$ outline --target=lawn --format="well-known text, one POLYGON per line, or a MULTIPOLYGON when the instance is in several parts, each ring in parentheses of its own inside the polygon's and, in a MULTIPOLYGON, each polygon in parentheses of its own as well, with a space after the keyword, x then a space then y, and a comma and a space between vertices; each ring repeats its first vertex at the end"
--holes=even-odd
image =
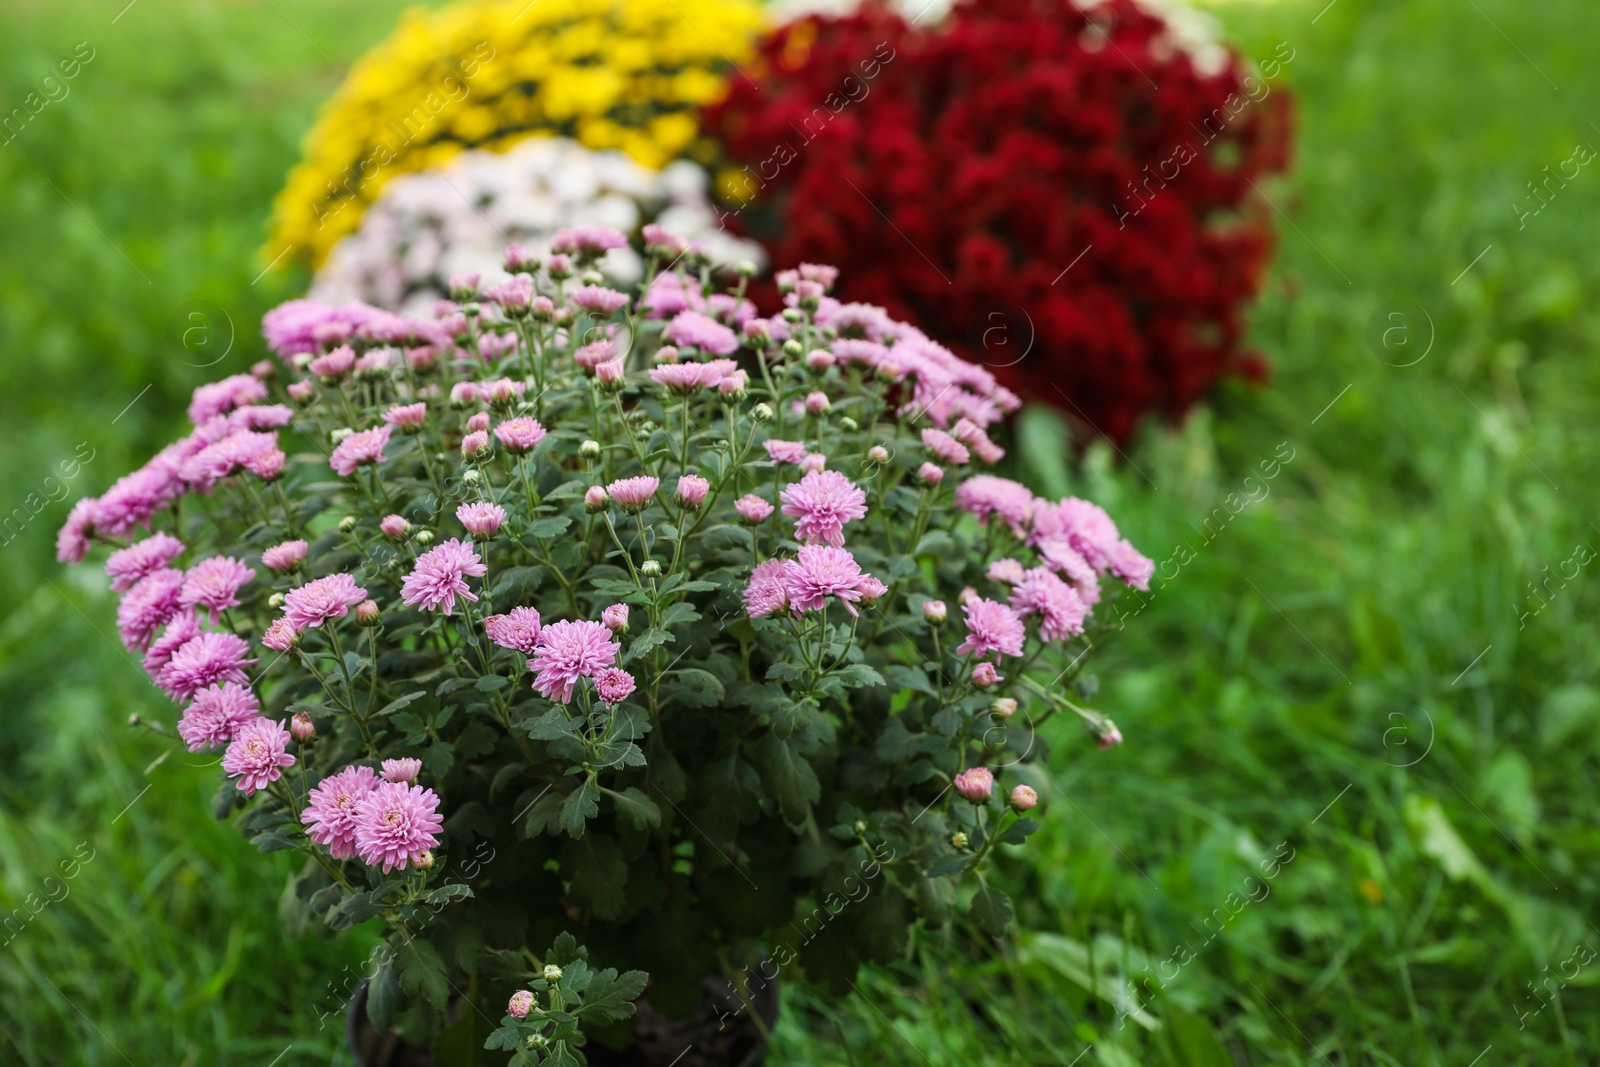
MULTIPOLYGON (((1506 0, 1278 2, 1212 8, 1248 56, 1290 46, 1284 84, 1300 101, 1294 171, 1266 187, 1280 231, 1276 264, 1253 319, 1253 343, 1276 367, 1267 387, 1228 386, 1177 430, 1151 429, 1124 455, 1103 446, 1069 459, 1052 418, 1033 412, 1016 426, 1014 456, 1053 489, 1100 500, 1160 567, 1156 590, 1098 655, 1095 705, 1116 718, 1128 743, 1107 753, 1052 722, 1046 827, 1004 871, 1022 921, 1003 943, 926 936, 912 960, 864 975, 857 995, 837 1004, 791 985, 773 1064, 1436 1065, 1582 1064, 1600 1060, 1599 835, 1592 816, 1600 751, 1596 558, 1600 316, 1582 295, 1600 288, 1587 220, 1600 217, 1600 175, 1541 184, 1582 146, 1600 146, 1600 72, 1583 52, 1600 30, 1600 10, 1575 0, 1528 5, 1506 0)), ((287 862, 257 854, 208 814, 216 770, 129 720, 169 721, 172 710, 110 635, 114 604, 96 570, 53 564, 52 538, 73 497, 94 492, 177 433, 191 388, 260 359, 259 314, 305 285, 257 258, 268 207, 318 104, 396 16, 394 5, 292 0, 206 5, 191 0, 69 1, 9 15, 0 51, 0 103, 8 110, 65 60, 81 59, 70 87, 1 147, 0 386, 10 430, 0 440, 0 501, 15 520, 0 535, 0 682, 9 704, 0 736, 0 905, 32 917, 0 937, 0 1059, 30 1063, 302 1064, 344 1062, 341 1010, 370 938, 289 937, 277 919, 287 862)))

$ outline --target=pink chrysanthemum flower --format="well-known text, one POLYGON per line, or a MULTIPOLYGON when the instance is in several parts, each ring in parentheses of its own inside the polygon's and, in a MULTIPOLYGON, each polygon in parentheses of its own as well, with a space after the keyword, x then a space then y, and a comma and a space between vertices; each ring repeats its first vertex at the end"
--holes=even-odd
POLYGON ((506 512, 499 505, 487 502, 474 502, 460 505, 456 511, 457 518, 475 538, 487 538, 492 536, 506 520, 506 512))
POLYGON ((411 404, 392 407, 383 414, 384 421, 393 427, 404 430, 418 428, 422 426, 425 420, 427 408, 426 402, 417 402, 411 404))
POLYGON ((248 796, 282 777, 281 768, 295 765, 295 758, 286 751, 290 735, 282 723, 263 718, 257 718, 239 728, 235 737, 226 750, 222 762, 223 769, 231 777, 236 778, 239 790, 248 796))
POLYGON ((184 711, 177 728, 180 736, 188 746, 189 752, 198 752, 206 748, 220 746, 232 741, 243 726, 259 717, 259 701, 251 689, 232 681, 209 686, 196 694, 192 702, 184 711))
POLYGON ((1070 497, 1056 503, 1040 500, 1033 507, 1033 541, 1038 542, 1058 538, 1066 540, 1097 572, 1104 573, 1109 569, 1112 556, 1121 538, 1114 521, 1098 506, 1088 501, 1070 497))
POLYGON ((381 776, 385 782, 409 784, 415 782, 422 769, 421 759, 413 758, 384 759, 381 764, 381 776))
POLYGON ((531 451, 546 435, 547 431, 536 418, 520 416, 504 421, 494 428, 494 434, 509 453, 520 455, 531 451))
POLYGON ((630 298, 625 294, 606 287, 591 285, 584 285, 571 292, 570 298, 573 303, 584 310, 601 317, 608 316, 627 304, 630 298))
POLYGON ((823 545, 804 545, 799 549, 795 563, 788 573, 788 601, 795 613, 824 609, 828 596, 838 597, 852 616, 859 613, 854 604, 861 599, 860 585, 866 577, 852 553, 843 548, 823 545))
POLYGON ((260 640, 264 648, 281 653, 286 653, 293 648, 298 638, 298 632, 287 618, 281 617, 269 625, 260 640))
POLYGON ((484 621, 484 629, 490 640, 498 646, 520 652, 525 655, 532 655, 541 627, 539 611, 530 607, 515 607, 508 613, 489 616, 484 621))
POLYGON ((337 348, 310 361, 306 369, 312 374, 320 378, 334 380, 344 377, 354 368, 356 358, 353 349, 346 345, 337 348))
POLYGON ((986 572, 986 576, 989 580, 1006 585, 1013 585, 1021 581, 1025 572, 1023 565, 1015 559, 1010 557, 997 560, 990 564, 986 572))
POLYGON ((533 687, 542 695, 562 703, 570 702, 574 685, 580 677, 589 676, 614 663, 621 646, 612 639, 611 631, 599 622, 580 620, 576 621, 561 621, 543 626, 528 667, 537 672, 533 687))
POLYGON ((1040 637, 1048 641, 1064 640, 1082 632, 1089 607, 1077 592, 1047 567, 1040 566, 1027 571, 1013 589, 1010 598, 1011 607, 1023 617, 1036 613, 1041 616, 1040 637))
POLYGON ((82 498, 74 504, 66 521, 58 532, 56 546, 58 563, 79 563, 85 558, 91 546, 90 536, 94 529, 98 502, 91 498, 82 498))
POLYGON ((983 428, 969 418, 963 417, 958 419, 951 432, 956 439, 968 445, 983 463, 991 465, 1004 458, 1005 450, 993 442, 983 428))
POLYGON ((357 856, 370 866, 380 867, 385 874, 418 862, 423 853, 437 847, 444 820, 438 815, 439 799, 432 790, 400 783, 380 782, 358 801, 355 822, 355 841, 357 856))
POLYGON ((192 613, 180 612, 166 626, 159 637, 152 642, 143 660, 143 667, 152 679, 159 684, 163 673, 173 654, 187 642, 202 632, 199 624, 192 613))
POLYGON ((513 1018, 523 1018, 527 1016, 534 1002, 534 995, 532 991, 524 989, 515 992, 509 1000, 507 1011, 513 1018))
POLYGON ((953 780, 954 787, 959 794, 970 801, 979 802, 987 800, 992 793, 994 781, 992 772, 984 767, 975 767, 957 774, 953 780))
POLYGON ((821 472, 826 469, 827 456, 817 451, 806 455, 799 463, 800 470, 805 473, 821 472))
POLYGON ((1009 606, 981 597, 974 597, 962 605, 968 636, 955 650, 958 655, 973 654, 981 658, 993 653, 1012 656, 1022 655, 1025 636, 1025 627, 1021 619, 1009 606))
POLYGON ((518 311, 528 309, 534 296, 533 279, 525 274, 518 274, 513 277, 495 284, 483 292, 483 299, 487 302, 499 304, 508 311, 518 311))
POLYGON ((362 602, 367 596, 366 590, 356 584, 352 576, 346 573, 339 573, 311 581, 289 592, 285 598, 285 616, 297 633, 320 626, 329 619, 345 617, 349 610, 362 602))
POLYGON ((174 652, 161 673, 158 683, 177 702, 189 701, 201 689, 216 683, 229 682, 246 685, 250 682, 245 668, 259 661, 246 655, 251 647, 245 640, 231 633, 202 632, 187 641, 174 652))
POLYGON ((603 339, 578 347, 573 354, 574 361, 586 369, 593 370, 601 365, 617 358, 618 348, 615 342, 609 339, 603 339))
POLYGON ((600 254, 610 249, 627 247, 628 241, 626 235, 615 228, 588 225, 559 229, 551 239, 551 252, 582 256, 600 254))
POLYGON ((659 479, 652 476, 637 476, 615 481, 606 487, 609 496, 623 510, 630 513, 636 513, 646 506, 659 487, 659 479))
POLYGON ((475 457, 488 453, 490 449, 488 434, 486 430, 475 430, 466 434, 463 438, 460 449, 462 455, 470 458, 475 457))
POLYGON ((445 615, 452 615, 457 596, 472 601, 479 600, 463 579, 468 576, 479 577, 485 576, 487 568, 469 543, 454 538, 435 547, 419 557, 413 570, 404 580, 402 587, 402 602, 409 606, 418 606, 427 611, 442 610, 445 615))
POLYGON ((377 428, 360 431, 344 439, 334 450, 330 458, 330 465, 340 475, 348 477, 363 465, 383 462, 386 458, 383 453, 394 427, 386 425, 377 428))
POLYGON ((117 623, 122 639, 129 650, 145 651, 157 630, 166 625, 178 612, 181 605, 180 598, 183 585, 183 571, 171 568, 163 568, 150 573, 133 586, 123 598, 117 611, 117 623))
POLYGON ((714 388, 721 382, 723 375, 705 363, 685 362, 681 363, 663 363, 650 369, 649 376, 655 382, 671 391, 685 394, 695 392, 703 388, 714 388))
POLYGON ((752 524, 758 524, 765 521, 775 510, 772 504, 755 494, 748 494, 736 500, 734 507, 739 516, 746 522, 752 524))
POLYGON ((626 373, 625 360, 618 358, 598 364, 594 369, 596 378, 600 384, 619 387, 625 381, 626 373))
POLYGON ((180 595, 180 604, 188 609, 209 608, 209 621, 213 626, 217 623, 220 612, 240 604, 237 593, 257 573, 233 557, 215 556, 201 561, 187 571, 180 595))
POLYGON ((237 374, 214 383, 203 385, 194 390, 188 412, 191 422, 197 425, 216 415, 228 412, 235 408, 256 403, 267 398, 268 392, 262 383, 249 374, 237 374))
POLYGON ((1098 602, 1098 574, 1094 567, 1080 554, 1063 535, 1038 540, 1035 547, 1041 560, 1048 566, 1064 577, 1091 605, 1098 602))
POLYGON ((1154 574, 1155 566, 1152 560, 1141 553, 1127 540, 1123 538, 1109 553, 1108 568, 1110 572, 1120 578, 1128 585, 1142 591, 1148 591, 1149 581, 1154 574))
POLYGON ((636 683, 632 675, 626 671, 616 667, 609 667, 596 672, 594 679, 599 696, 608 706, 613 706, 621 702, 634 692, 636 683))
POLYGON ((123 537, 137 527, 147 526, 151 518, 178 497, 184 488, 174 469, 164 465, 140 468, 121 478, 94 504, 92 526, 94 530, 112 537, 123 537))
POLYGON ((295 569, 307 558, 309 544, 302 538, 283 542, 264 550, 261 557, 263 565, 274 572, 282 573, 295 569))
POLYGON ((728 327, 697 311, 683 310, 675 316, 662 335, 668 343, 681 347, 692 347, 721 356, 731 355, 739 347, 738 336, 728 327))
POLYGON ((796 519, 796 538, 804 542, 825 544, 837 548, 844 545, 843 528, 845 523, 863 518, 867 515, 866 494, 839 471, 812 471, 799 481, 784 488, 780 494, 783 515, 796 519))
POLYGON ((921 438, 925 446, 940 460, 953 465, 966 465, 971 457, 968 448, 946 432, 935 428, 924 428, 921 432, 921 438))
POLYGON ((1015 536, 1021 537, 1027 528, 1034 499, 1032 492, 1019 482, 991 475, 975 475, 962 482, 955 491, 954 501, 957 506, 975 515, 981 523, 987 524, 990 515, 997 514, 1006 520, 1015 536))
POLYGON ((491 422, 490 415, 486 412, 478 412, 469 417, 465 425, 466 430, 470 433, 489 430, 491 422))
POLYGON ((887 594, 888 588, 881 580, 869 574, 863 576, 857 587, 863 604, 870 605, 887 594))
POLYGON ((172 561, 185 550, 184 544, 176 538, 164 532, 157 532, 151 536, 110 554, 104 570, 111 579, 111 590, 121 593, 130 589, 150 573, 167 568, 172 561))
POLYGON ((294 412, 290 407, 280 404, 272 405, 251 405, 237 409, 230 417, 230 423, 236 428, 258 431, 280 428, 287 425, 293 420, 294 412))
POLYGON ((679 503, 687 509, 694 509, 699 507, 704 501, 709 493, 710 483, 703 477, 695 475, 681 475, 678 481, 677 488, 677 498, 679 503))
POLYGON ((795 567, 793 561, 782 559, 770 559, 759 564, 753 569, 750 581, 742 595, 747 611, 751 618, 759 618, 774 614, 788 606, 790 573, 795 567))
POLYGON ((370 766, 351 766, 325 779, 309 791, 307 804, 301 816, 309 839, 328 848, 333 859, 342 860, 356 856, 356 814, 360 801, 378 785, 378 780, 370 766))
POLYGON ((764 442, 764 447, 771 461, 778 464, 799 464, 807 454, 807 449, 805 443, 772 439, 764 442))

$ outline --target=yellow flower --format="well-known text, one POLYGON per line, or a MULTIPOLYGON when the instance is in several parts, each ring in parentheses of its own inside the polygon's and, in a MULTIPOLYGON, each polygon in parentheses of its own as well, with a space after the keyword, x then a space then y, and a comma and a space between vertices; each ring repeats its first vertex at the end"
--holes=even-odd
POLYGON ((660 168, 680 157, 715 158, 714 148, 699 132, 698 111, 721 95, 728 66, 747 62, 767 19, 758 0, 529 0, 465 0, 435 11, 408 11, 393 34, 356 63, 347 82, 326 105, 305 141, 304 159, 293 169, 275 203, 272 234, 264 258, 300 258, 317 267, 340 237, 357 229, 366 208, 393 176, 434 168, 470 147, 502 151, 531 136, 566 135, 593 149, 617 148, 647 167, 660 168))

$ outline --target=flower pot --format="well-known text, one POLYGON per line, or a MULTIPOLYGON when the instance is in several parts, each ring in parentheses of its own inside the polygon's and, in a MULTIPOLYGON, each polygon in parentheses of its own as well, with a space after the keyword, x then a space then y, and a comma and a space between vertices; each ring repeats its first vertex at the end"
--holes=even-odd
MULTIPOLYGON (((658 1014, 643 996, 636 1003, 633 1047, 617 1051, 592 1040, 582 1048, 592 1067, 762 1067, 768 1049, 764 1036, 731 983, 720 975, 703 979, 701 1003, 685 1018, 673 1020, 658 1014)), ((396 1035, 378 1034, 366 1013, 368 985, 363 981, 352 999, 347 1016, 347 1036, 357 1067, 450 1067, 436 1063, 429 1051, 396 1035)), ((776 1024, 780 1008, 776 980, 751 990, 752 999, 767 1032, 776 1024)))

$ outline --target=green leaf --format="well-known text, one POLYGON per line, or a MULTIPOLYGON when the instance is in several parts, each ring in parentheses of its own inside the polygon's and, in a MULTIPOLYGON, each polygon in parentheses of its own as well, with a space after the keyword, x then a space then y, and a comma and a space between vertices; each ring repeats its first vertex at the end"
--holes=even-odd
POLYGON ((778 801, 786 817, 792 822, 801 822, 812 804, 820 798, 820 784, 811 766, 799 753, 793 741, 778 737, 776 733, 769 733, 749 747, 749 753, 771 793, 778 801))
POLYGON ((583 996, 583 1003, 575 1010, 578 1017, 585 1022, 602 1026, 632 1017, 635 1012, 634 1002, 643 992, 649 976, 643 971, 631 970, 619 976, 614 968, 606 968, 594 976, 583 996))
POLYGON ((435 776, 442 777, 448 773, 454 763, 453 745, 449 742, 439 741, 434 743, 425 750, 422 757, 423 764, 428 771, 435 776))
POLYGON ((563 931, 556 938, 548 955, 548 962, 552 962, 559 966, 564 967, 574 960, 581 958, 583 952, 571 932, 563 931))
POLYGON ((621 914, 625 903, 624 887, 628 876, 627 864, 620 846, 609 836, 596 832, 568 842, 562 847, 559 858, 562 869, 569 877, 571 895, 578 904, 591 906, 596 917, 605 920, 617 919, 621 914))
POLYGON ((432 944, 419 938, 414 938, 403 943, 398 953, 401 969, 401 985, 407 992, 420 994, 435 1007, 444 1008, 450 991, 442 960, 432 944))
POLYGON ((473 721, 465 726, 455 740, 456 755, 460 758, 468 760, 489 754, 496 747, 500 735, 496 729, 485 722, 473 721))
POLYGON ((915 548, 912 555, 916 557, 935 556, 951 556, 955 547, 953 540, 945 530, 935 528, 924 535, 915 548))
POLYGON ((691 707, 705 707, 721 705, 725 700, 725 691, 721 682, 709 672, 699 668, 685 668, 671 672, 671 693, 679 702, 691 707))
POLYGON ((352 894, 339 904, 327 917, 328 926, 335 931, 348 929, 376 915, 380 908, 369 893, 361 892, 352 894))
POLYGON ((931 878, 949 877, 962 873, 971 861, 971 855, 964 853, 951 853, 939 857, 928 865, 926 873, 931 878))
POLYGON ((427 695, 426 691, 418 691, 406 694, 391 701, 376 713, 374 717, 381 717, 398 711, 415 701, 427 695))
POLYGON ((524 1041, 519 1028, 516 1024, 500 1026, 487 1038, 483 1047, 488 1050, 518 1051, 523 1047, 524 1041))
POLYGON ((607 789, 603 791, 613 798, 618 816, 621 820, 638 830, 660 826, 661 814, 658 805, 642 791, 635 787, 630 787, 620 793, 607 789))
POLYGON ((658 647, 676 640, 675 636, 666 630, 653 628, 641 633, 631 641, 621 658, 621 664, 626 665, 643 656, 658 647))
POLYGON ((969 909, 969 915, 985 933, 992 937, 998 938, 1003 936, 1013 917, 1013 911, 1010 899, 1003 893, 989 887, 982 887, 974 896, 969 909))
POLYGON ((598 815, 598 797, 600 790, 592 776, 584 779, 579 785, 577 789, 566 797, 561 807, 560 820, 561 828, 571 837, 578 838, 583 835, 587 820, 598 815))
POLYGON ((481 692, 491 692, 510 685, 510 680, 504 676, 496 674, 490 674, 479 677, 476 682, 474 688, 481 692))
POLYGON ((430 890, 422 899, 430 905, 439 906, 454 900, 471 898, 473 894, 469 886, 462 883, 449 883, 430 890))
POLYGON ((436 690, 436 696, 442 697, 454 692, 471 684, 470 680, 465 678, 457 677, 447 679, 438 686, 436 690))
POLYGON ((401 987, 393 953, 385 950, 373 954, 381 959, 370 977, 367 995, 367 1012, 372 1024, 380 1034, 392 1032, 393 1019, 402 998, 401 987))
POLYGON ((525 531, 525 536, 543 539, 559 536, 571 525, 572 520, 566 516, 551 516, 538 519, 529 523, 525 531))
POLYGON ((662 613, 660 625, 665 628, 696 621, 703 617, 694 605, 686 602, 678 602, 668 606, 662 613))
POLYGON ((586 1059, 580 1054, 574 1051, 566 1040, 558 1040, 553 1042, 547 1047, 544 1067, 585 1067, 586 1059))
POLYGON ((856 688, 885 685, 885 679, 875 669, 865 664, 853 663, 831 672, 831 676, 841 682, 847 688, 856 688))
POLYGON ((530 738, 541 740, 555 740, 565 737, 577 736, 577 726, 569 719, 568 714, 563 707, 556 706, 531 721, 522 722, 521 727, 530 738))
POLYGON ((886 674, 890 682, 900 688, 909 689, 935 698, 939 698, 939 692, 927 674, 921 667, 894 665, 886 668, 886 674))
POLYGON ((797 733, 805 731, 809 727, 816 712, 811 706, 805 703, 791 700, 784 700, 770 710, 770 723, 773 730, 780 738, 787 739, 797 733))
POLYGON ((998 836, 997 842, 1001 844, 1020 844, 1031 834, 1040 828, 1040 823, 1033 819, 1023 818, 1014 823, 998 836))

